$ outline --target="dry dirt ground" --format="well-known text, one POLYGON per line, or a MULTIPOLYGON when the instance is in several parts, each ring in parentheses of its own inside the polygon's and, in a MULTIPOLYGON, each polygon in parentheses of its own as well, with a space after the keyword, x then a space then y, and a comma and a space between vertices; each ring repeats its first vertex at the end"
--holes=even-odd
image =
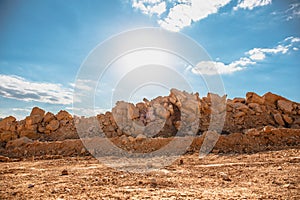
POLYGON ((145 173, 122 172, 105 166, 92 157, 81 157, 53 158, 44 159, 34 158, 17 161, 4 162, 0 163, 0 199, 300 199, 300 149, 295 148, 286 150, 262 152, 253 154, 211 154, 200 160, 198 154, 186 155, 175 161, 172 165, 156 171, 145 173), (63 170, 65 175, 62 175, 63 170))

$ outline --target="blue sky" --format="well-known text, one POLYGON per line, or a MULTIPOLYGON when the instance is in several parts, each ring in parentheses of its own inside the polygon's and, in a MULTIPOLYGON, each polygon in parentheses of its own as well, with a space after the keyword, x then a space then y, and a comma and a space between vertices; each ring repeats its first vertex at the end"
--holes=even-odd
MULTIPOLYGON (((210 73, 208 66, 212 64, 218 69, 224 83, 224 87, 229 98, 245 96, 246 92, 253 91, 261 95, 269 91, 279 94, 300 103, 300 61, 300 3, 296 0, 218 0, 214 1, 198 0, 170 0, 166 1, 158 0, 63 0, 28 0, 24 1, 14 0, 0 0, 0 117, 11 115, 21 118, 28 115, 33 106, 38 106, 48 111, 56 112, 62 109, 72 110, 72 93, 75 79, 81 64, 93 48, 108 38, 118 33, 136 28, 149 27, 160 27, 169 31, 179 32, 185 34, 193 39, 205 49, 212 59, 209 63, 201 63, 188 69, 195 77, 191 81, 197 89, 197 75, 204 73, 210 73)), ((98 106, 99 110, 110 108, 104 103, 98 106)), ((199 91, 201 95, 205 95, 203 91, 199 91)))

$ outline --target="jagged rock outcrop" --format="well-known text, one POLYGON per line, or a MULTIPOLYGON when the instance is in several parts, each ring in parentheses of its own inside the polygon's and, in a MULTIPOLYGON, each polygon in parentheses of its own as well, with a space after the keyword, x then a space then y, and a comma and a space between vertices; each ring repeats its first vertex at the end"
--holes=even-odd
POLYGON ((160 96, 150 101, 146 99, 139 103, 135 104, 119 101, 111 112, 87 118, 83 117, 72 116, 66 111, 61 111, 55 115, 50 112, 45 113, 41 108, 34 107, 29 115, 23 120, 18 121, 12 116, 6 117, 0 121, 0 142, 2 147, 8 146, 14 146, 11 141, 16 140, 15 144, 25 141, 37 140, 42 141, 59 141, 67 139, 88 138, 96 136, 112 138, 117 137, 122 137, 124 141, 128 138, 144 138, 182 136, 191 136, 204 134, 206 130, 216 131, 223 134, 235 133, 237 132, 242 133, 249 129, 256 128, 256 129, 270 126, 280 128, 287 128, 300 129, 300 104, 289 100, 276 94, 268 93, 262 96, 251 92, 247 93, 245 98, 226 99, 226 96, 220 96, 209 93, 206 97, 200 98, 198 93, 192 94, 174 89, 172 89, 169 95, 162 97, 160 96), (78 137, 76 129, 81 130, 78 137))

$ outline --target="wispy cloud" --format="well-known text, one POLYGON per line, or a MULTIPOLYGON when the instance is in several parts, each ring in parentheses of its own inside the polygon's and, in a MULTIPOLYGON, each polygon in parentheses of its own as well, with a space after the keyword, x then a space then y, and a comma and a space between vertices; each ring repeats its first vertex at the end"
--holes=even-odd
POLYGON ((292 3, 286 11, 285 10, 286 18, 287 21, 299 18, 300 16, 300 3, 293 3, 293 5, 292 3))
POLYGON ((235 72, 244 70, 251 65, 255 65, 258 62, 264 60, 268 56, 279 54, 285 54, 292 50, 297 51, 299 48, 300 38, 296 37, 288 37, 282 41, 276 46, 272 48, 254 48, 250 50, 245 53, 246 56, 242 57, 239 59, 228 64, 218 61, 201 61, 194 67, 189 66, 186 70, 190 70, 193 74, 204 75, 227 74, 231 74, 235 72))
POLYGON ((16 99, 23 101, 33 101, 54 104, 60 104, 67 105, 72 103, 72 99, 73 95, 72 90, 73 89, 64 87, 60 84, 48 83, 29 81, 19 76, 9 75, 0 75, 0 80, 1 84, 0 89, 0 95, 6 98, 16 99))
POLYGON ((256 7, 259 7, 268 5, 272 3, 272 0, 239 0, 238 5, 233 8, 234 10, 243 9, 247 9, 251 10, 256 7))
POLYGON ((66 107, 66 110, 73 115, 82 116, 87 116, 85 117, 94 116, 98 114, 102 114, 100 113, 104 114, 106 112, 111 110, 111 108, 104 109, 104 108, 95 107, 94 109, 88 108, 82 108, 70 107, 66 107))
POLYGON ((14 116, 17 120, 21 120, 25 118, 25 116, 28 116, 30 114, 31 110, 31 108, 27 107, 22 108, 18 107, 13 107, 15 108, 2 108, 0 114, 0 118, 4 118, 10 116, 14 116))
POLYGON ((288 21, 300 18, 300 3, 290 3, 287 9, 278 10, 271 13, 271 14, 275 16, 280 20, 288 21))

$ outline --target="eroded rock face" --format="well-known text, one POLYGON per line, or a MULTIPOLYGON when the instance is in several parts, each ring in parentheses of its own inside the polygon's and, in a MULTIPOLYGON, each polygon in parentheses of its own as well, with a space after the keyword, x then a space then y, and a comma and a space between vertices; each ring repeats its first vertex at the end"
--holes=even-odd
POLYGON ((253 92, 248 92, 246 95, 246 102, 247 104, 251 103, 264 104, 264 98, 260 96, 253 92))
POLYGON ((284 112, 284 113, 291 114, 293 110, 293 103, 290 101, 282 100, 278 100, 277 103, 278 108, 284 112))
POLYGON ((16 118, 12 116, 8 116, 10 117, 7 117, 1 120, 0 123, 0 130, 3 130, 8 131, 12 128, 10 127, 13 127, 16 121, 16 118))
POLYGON ((43 117, 45 113, 46 112, 42 109, 37 107, 34 107, 31 112, 30 115, 31 116, 37 115, 43 117))
POLYGON ((47 130, 54 131, 58 129, 60 124, 59 121, 54 119, 53 121, 52 119, 46 127, 47 130))
MULTIPOLYGON (((122 101, 118 102, 111 112, 87 118, 83 117, 73 117, 66 111, 60 111, 56 115, 50 112, 45 113, 43 109, 34 106, 29 116, 22 120, 18 121, 12 116, 4 118, 0 122, 0 142, 3 147, 11 141, 26 137, 31 140, 54 141, 69 139, 75 139, 79 137, 76 130, 79 124, 80 137, 85 138, 89 138, 97 136, 111 138, 120 137, 124 140, 138 137, 139 139, 157 137, 186 136, 198 134, 204 134, 207 130, 225 134, 243 132, 255 136, 256 132, 250 129, 256 128, 257 129, 264 127, 283 127, 287 128, 300 129, 300 104, 289 100, 276 94, 268 93, 262 96, 256 94, 252 92, 247 93, 245 98, 226 99, 226 96, 220 96, 215 94, 209 93, 206 97, 200 98, 198 93, 192 94, 175 89, 171 89, 169 96, 160 96, 152 100, 144 99, 142 102, 135 104, 122 101)), ((266 131, 270 132, 271 128, 266 128, 266 131)))

